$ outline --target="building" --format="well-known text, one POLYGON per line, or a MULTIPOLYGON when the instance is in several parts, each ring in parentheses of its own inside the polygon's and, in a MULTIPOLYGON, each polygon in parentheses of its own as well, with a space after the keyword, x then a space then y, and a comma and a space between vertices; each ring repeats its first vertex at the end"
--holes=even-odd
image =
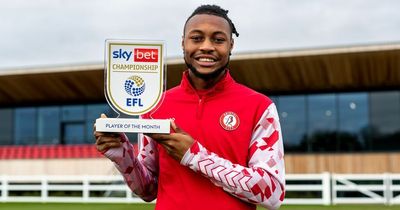
MULTIPOLYGON (((400 173, 400 120, 400 44, 390 44, 313 49, 243 54, 233 56, 230 64, 231 74, 237 81, 271 97, 277 105, 282 127, 286 152, 285 156, 287 173, 319 173, 325 171, 339 173, 400 173)), ((96 151, 93 144, 92 129, 94 120, 103 112, 113 117, 113 112, 108 106, 103 93, 104 65, 90 65, 40 68, 0 71, 0 173, 9 175, 44 174, 54 175, 83 174, 105 174, 116 173, 113 165, 96 151)), ((167 89, 178 84, 185 66, 182 59, 168 59, 167 64, 167 89)))

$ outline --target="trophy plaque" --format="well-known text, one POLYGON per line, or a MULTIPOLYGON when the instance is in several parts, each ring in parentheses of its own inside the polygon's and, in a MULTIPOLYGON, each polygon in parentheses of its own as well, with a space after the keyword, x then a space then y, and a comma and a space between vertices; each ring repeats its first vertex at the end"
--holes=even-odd
POLYGON ((128 116, 132 116, 132 118, 100 118, 96 120, 96 131, 107 132, 155 133, 170 133, 170 120, 166 119, 138 119, 140 115, 144 114, 156 108, 162 101, 166 75, 164 58, 165 50, 164 43, 160 41, 115 40, 106 40, 105 55, 105 74, 104 78, 105 88, 105 95, 108 103, 118 114, 122 113, 128 116))

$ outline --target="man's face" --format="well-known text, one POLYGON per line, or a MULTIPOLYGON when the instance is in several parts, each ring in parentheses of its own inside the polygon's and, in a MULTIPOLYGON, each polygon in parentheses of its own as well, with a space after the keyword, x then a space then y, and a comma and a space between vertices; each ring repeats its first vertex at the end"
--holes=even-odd
POLYGON ((182 47, 184 51, 184 59, 192 71, 197 71, 197 76, 204 76, 204 78, 215 73, 226 67, 229 61, 229 55, 233 45, 233 40, 231 37, 231 30, 228 22, 224 18, 213 15, 202 14, 194 16, 187 22, 182 41, 182 47))

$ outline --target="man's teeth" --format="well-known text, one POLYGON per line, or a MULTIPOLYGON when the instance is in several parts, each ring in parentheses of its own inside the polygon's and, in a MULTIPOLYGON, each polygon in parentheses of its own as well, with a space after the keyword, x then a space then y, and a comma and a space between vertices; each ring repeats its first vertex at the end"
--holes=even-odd
POLYGON ((204 62, 214 62, 214 59, 208 58, 199 58, 199 61, 204 62))

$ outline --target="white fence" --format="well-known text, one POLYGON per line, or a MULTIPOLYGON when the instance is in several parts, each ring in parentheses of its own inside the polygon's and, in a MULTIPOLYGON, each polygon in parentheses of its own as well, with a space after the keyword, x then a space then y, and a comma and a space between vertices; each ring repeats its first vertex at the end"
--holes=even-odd
POLYGON ((286 197, 284 201, 287 204, 314 204, 327 205, 331 204, 331 189, 330 185, 331 181, 331 175, 328 173, 321 174, 290 174, 286 175, 286 197), (291 191, 293 195, 291 197, 291 191))
POLYGON ((0 176, 1 186, 1 196, 0 201, 7 202, 117 202, 142 202, 142 200, 134 196, 130 189, 125 185, 121 176, 0 176))
MULTIPOLYGON (((290 174, 286 176, 287 182, 285 204, 318 204, 322 205, 339 204, 372 203, 389 205, 396 204, 400 204, 400 174, 335 174, 324 173, 320 174, 290 174)), ((142 203, 142 200, 134 196, 127 186, 124 184, 121 176, 0 176, 1 202, 111 202, 142 203)))

